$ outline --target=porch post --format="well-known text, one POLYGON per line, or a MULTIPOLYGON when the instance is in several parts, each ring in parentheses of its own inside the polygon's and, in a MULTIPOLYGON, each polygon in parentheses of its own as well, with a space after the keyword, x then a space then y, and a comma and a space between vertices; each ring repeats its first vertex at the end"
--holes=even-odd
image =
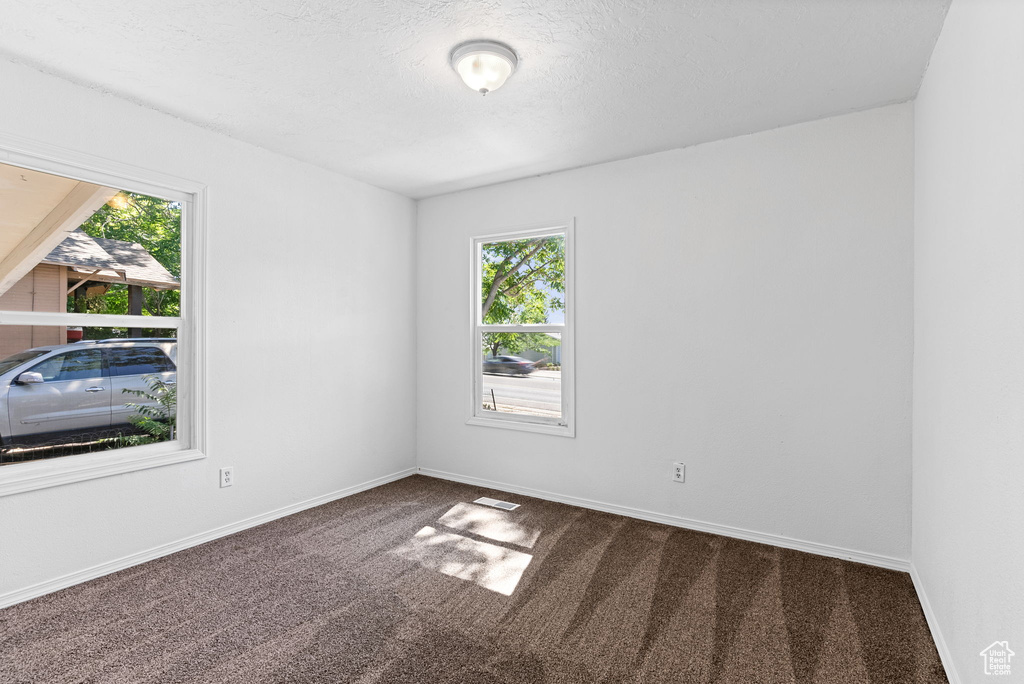
MULTIPOLYGON (((129 315, 142 315, 143 301, 143 290, 142 286, 136 285, 129 285, 129 315)), ((142 328, 130 328, 128 331, 128 338, 137 338, 142 337, 142 328)))

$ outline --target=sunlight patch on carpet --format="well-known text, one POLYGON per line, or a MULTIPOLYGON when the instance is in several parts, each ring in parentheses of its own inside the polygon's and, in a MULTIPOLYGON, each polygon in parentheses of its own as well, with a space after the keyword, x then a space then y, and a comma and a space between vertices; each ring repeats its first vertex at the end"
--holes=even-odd
POLYGON ((457 534, 441 532, 430 526, 421 529, 410 541, 393 551, 401 557, 418 563, 424 567, 455 578, 473 582, 483 588, 511 597, 531 559, 531 555, 492 544, 471 539, 457 534))
POLYGON ((532 548, 541 534, 540 529, 525 526, 513 521, 514 513, 463 503, 459 503, 438 519, 438 523, 446 527, 470 533, 500 542, 513 544, 526 548, 532 548))

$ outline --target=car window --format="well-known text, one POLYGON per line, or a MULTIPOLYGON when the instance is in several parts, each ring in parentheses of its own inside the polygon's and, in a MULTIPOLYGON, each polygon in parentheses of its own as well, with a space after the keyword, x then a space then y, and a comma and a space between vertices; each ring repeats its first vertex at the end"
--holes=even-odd
POLYGON ((98 378, 105 375, 102 353, 99 349, 89 349, 63 353, 49 358, 31 369, 31 371, 39 373, 45 382, 51 382, 98 378))
POLYGON ((114 347, 107 350, 109 356, 112 374, 117 376, 151 374, 176 371, 176 367, 163 351, 155 347, 114 347))
POLYGON ((47 353, 46 351, 38 351, 28 350, 10 356, 0 361, 0 375, 6 373, 23 364, 47 353))

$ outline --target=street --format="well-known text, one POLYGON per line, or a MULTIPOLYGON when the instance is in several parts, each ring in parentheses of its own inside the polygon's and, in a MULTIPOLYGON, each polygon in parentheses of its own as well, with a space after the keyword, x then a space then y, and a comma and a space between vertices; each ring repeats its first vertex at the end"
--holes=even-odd
POLYGON ((525 376, 516 376, 483 374, 483 404, 492 408, 492 391, 499 411, 504 411, 543 416, 559 416, 561 409, 561 371, 547 371, 541 370, 525 376))

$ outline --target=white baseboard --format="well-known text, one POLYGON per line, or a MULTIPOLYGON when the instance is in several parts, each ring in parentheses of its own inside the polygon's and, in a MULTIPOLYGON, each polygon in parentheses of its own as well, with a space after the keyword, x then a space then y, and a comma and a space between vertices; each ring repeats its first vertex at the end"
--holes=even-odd
POLYGON ((413 475, 417 472, 417 468, 409 468, 376 479, 310 499, 149 549, 20 589, 0 595, 0 609, 143 563, 305 510, 413 475))
POLYGON ((943 636, 936 616, 925 593, 923 583, 915 566, 911 562, 910 574, 922 609, 945 671, 949 684, 960 684, 961 681, 955 668, 951 652, 943 636))
POLYGON ((427 468, 419 468, 419 473, 426 476, 459 482, 605 512, 678 527, 821 555, 909 573, 911 563, 906 560, 790 538, 782 536, 700 521, 575 497, 445 472, 427 468))

